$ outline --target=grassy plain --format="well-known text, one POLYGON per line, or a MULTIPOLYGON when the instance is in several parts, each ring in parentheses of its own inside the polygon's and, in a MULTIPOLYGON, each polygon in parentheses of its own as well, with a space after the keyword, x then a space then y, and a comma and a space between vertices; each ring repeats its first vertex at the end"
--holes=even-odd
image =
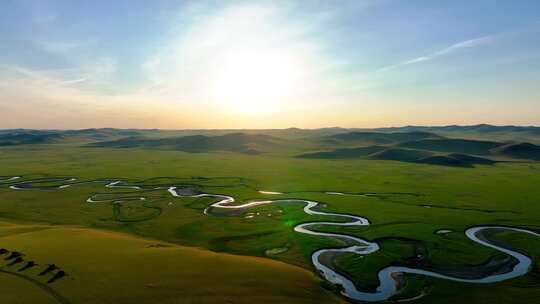
MULTIPOLYGON (((346 256, 336 262, 343 272, 350 274, 360 286, 375 286, 377 270, 393 262, 405 261, 416 253, 409 240, 420 242, 434 264, 471 265, 505 257, 494 250, 472 243, 462 233, 468 226, 488 224, 508 225, 540 229, 540 164, 536 162, 499 163, 495 165, 470 168, 449 167, 376 160, 322 160, 292 158, 288 155, 247 155, 223 152, 203 153, 134 149, 83 148, 72 145, 3 147, 0 151, 1 175, 46 176, 74 176, 82 179, 115 178, 142 180, 158 177, 180 177, 188 181, 195 177, 212 178, 207 182, 192 180, 204 192, 228 194, 240 201, 262 198, 299 198, 315 200, 326 203, 326 210, 360 215, 368 218, 372 223, 370 227, 326 228, 380 242, 382 250, 363 259, 358 256, 346 256), (382 197, 337 196, 325 194, 324 191, 380 193, 382 197), (284 195, 262 195, 255 190, 280 191, 284 195), (455 231, 446 236, 435 234, 439 228, 455 231), (415 195, 382 195, 389 193, 409 193, 415 195)), ((337 241, 295 233, 292 227, 299 223, 324 218, 305 215, 300 205, 263 206, 249 212, 260 212, 255 218, 207 216, 201 212, 212 200, 206 199, 175 198, 159 195, 147 201, 114 206, 109 203, 86 204, 88 196, 100 192, 126 192, 128 189, 105 189, 102 184, 87 184, 55 191, 15 191, 0 186, 0 219, 13 223, 64 226, 78 226, 129 234, 179 245, 205 248, 214 251, 274 259, 312 271, 310 253, 322 247, 341 246, 337 241), (275 248, 288 248, 284 253, 267 256, 266 251, 275 248)), ((65 285, 73 278, 83 279, 104 294, 117 295, 118 303, 129 303, 130 296, 112 288, 131 278, 139 278, 139 273, 156 274, 167 269, 173 255, 144 257, 144 252, 161 251, 142 249, 138 242, 148 242, 123 236, 118 250, 125 250, 114 259, 122 260, 118 269, 106 284, 101 281, 102 275, 86 264, 101 255, 101 265, 107 265, 106 252, 119 241, 108 237, 88 237, 75 248, 82 248, 68 255, 60 247, 76 244, 78 230, 57 228, 22 234, 8 234, 2 238, 1 247, 18 246, 27 254, 68 266, 73 275, 52 285, 76 303, 85 302, 76 290, 65 285), (57 242, 59 253, 40 249, 57 242)), ((430 291, 419 303, 456 303, 460 301, 480 303, 529 303, 540 298, 540 240, 529 236, 507 233, 500 236, 510 244, 532 256, 535 261, 532 271, 526 276, 497 284, 469 285, 413 276, 406 291, 413 294, 424 286, 430 291)), ((246 296, 268 296, 270 300, 287 278, 295 282, 301 276, 305 286, 317 286, 313 290, 297 288, 298 294, 284 292, 276 296, 291 297, 288 302, 322 302, 317 297, 328 295, 321 283, 295 267, 278 274, 270 267, 259 277, 264 283, 242 285, 241 277, 253 274, 246 268, 231 269, 231 285, 248 286, 246 296), (257 284, 265 284, 267 289, 254 290, 257 284)), ((201 269, 213 274, 227 263, 207 264, 185 264, 194 267, 175 283, 192 281, 204 286, 201 269)), ((181 294, 180 289, 168 288, 163 297, 181 294)), ((226 297, 235 295, 216 290, 213 295, 226 297)), ((145 300, 144 287, 140 294, 130 295, 145 300)), ((88 230, 90 235, 101 235, 105 233, 88 230)), ((87 289, 82 283, 78 288, 87 289)))

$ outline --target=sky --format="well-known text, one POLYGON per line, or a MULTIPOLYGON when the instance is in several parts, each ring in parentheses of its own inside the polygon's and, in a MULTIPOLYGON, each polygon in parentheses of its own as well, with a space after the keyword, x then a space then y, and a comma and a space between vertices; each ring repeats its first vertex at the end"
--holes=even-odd
POLYGON ((146 1, 138 0, 96 1, 2 0, 0 4, 0 128, 78 129, 95 127, 187 129, 263 128, 376 127, 411 125, 488 124, 540 125, 540 1, 451 0, 445 1, 416 0, 286 1, 146 1))

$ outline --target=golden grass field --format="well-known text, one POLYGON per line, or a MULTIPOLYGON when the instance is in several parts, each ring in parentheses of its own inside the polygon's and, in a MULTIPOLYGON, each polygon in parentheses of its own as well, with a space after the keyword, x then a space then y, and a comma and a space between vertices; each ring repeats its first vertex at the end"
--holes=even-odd
POLYGON ((5 266, 6 262, 2 257, 0 269, 10 273, 0 272, 0 291, 3 303, 16 303, 27 304, 61 302, 41 286, 51 287, 69 303, 135 303, 141 303, 340 303, 340 299, 332 293, 320 287, 321 280, 308 270, 267 259, 226 254, 139 238, 119 233, 75 227, 59 227, 43 225, 22 225, 2 222, 0 226, 0 247, 24 253, 26 261, 33 260, 39 265, 21 272, 17 271, 22 265, 5 266), (38 276, 39 272, 49 263, 54 263, 69 274, 53 283, 45 283, 52 275, 38 276))

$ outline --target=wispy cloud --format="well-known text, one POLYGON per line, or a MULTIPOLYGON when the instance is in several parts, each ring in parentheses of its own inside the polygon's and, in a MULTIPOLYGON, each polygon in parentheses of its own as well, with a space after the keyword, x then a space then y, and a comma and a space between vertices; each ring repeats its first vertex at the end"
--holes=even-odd
POLYGON ((376 71, 383 72, 395 69, 401 67, 423 62, 430 61, 442 56, 447 55, 465 49, 478 47, 493 42, 498 35, 489 35, 473 39, 462 41, 451 45, 445 48, 427 55, 411 59, 401 62, 397 64, 391 65, 381 68, 376 71))
POLYGON ((54 54, 62 55, 66 55, 70 53, 70 52, 74 52, 81 48, 89 45, 92 41, 55 41, 48 39, 41 38, 37 39, 34 39, 33 42, 42 49, 47 52, 54 54))
POLYGON ((75 84, 87 81, 87 78, 77 78, 79 79, 75 79, 65 80, 60 82, 61 85, 68 85, 75 84))
POLYGON ((101 74, 109 68, 101 68, 93 74, 88 74, 88 78, 68 78, 72 74, 76 74, 81 71, 68 69, 42 70, 14 65, 0 65, 0 108, 2 127, 7 128, 15 128, 21 126, 21 119, 25 126, 31 128, 81 128, 97 126, 109 126, 113 127, 130 126, 142 126, 151 127, 161 123, 156 117, 157 116, 163 121, 165 117, 171 121, 184 118, 167 107, 161 107, 156 103, 150 112, 146 103, 150 100, 155 100, 155 96, 144 95, 140 94, 120 95, 111 94, 82 88, 81 83, 93 82, 92 78, 107 77, 101 74))
POLYGON ((91 62, 80 63, 77 67, 71 68, 45 69, 39 69, 13 64, 0 64, 0 80, 5 82, 14 81, 26 81, 48 86, 60 86, 80 84, 86 82, 90 85, 99 86, 105 82, 108 82, 114 75, 117 69, 117 65, 114 59, 107 57, 93 58, 91 62))

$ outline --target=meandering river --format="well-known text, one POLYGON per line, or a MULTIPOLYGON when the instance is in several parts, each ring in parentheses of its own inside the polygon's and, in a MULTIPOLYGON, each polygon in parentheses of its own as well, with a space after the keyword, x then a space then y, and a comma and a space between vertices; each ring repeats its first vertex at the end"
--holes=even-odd
MULTIPOLYGON (((520 232, 536 236, 540 236, 537 232, 519 228, 498 226, 478 226, 467 229, 464 234, 472 241, 484 246, 489 247, 509 255, 517 260, 510 271, 489 275, 475 279, 470 279, 422 269, 398 266, 391 266, 381 269, 378 274, 379 285, 373 293, 359 290, 351 280, 337 271, 331 264, 322 259, 323 254, 348 253, 367 255, 379 250, 379 246, 376 242, 372 242, 352 236, 332 233, 321 232, 311 229, 316 226, 366 226, 370 224, 367 218, 348 214, 332 213, 313 210, 321 204, 314 201, 296 199, 251 201, 251 202, 235 205, 235 199, 231 196, 215 194, 182 195, 177 192, 175 187, 171 187, 167 190, 175 197, 187 196, 192 197, 209 197, 221 199, 217 202, 212 204, 204 210, 204 214, 210 214, 211 208, 239 209, 246 209, 266 204, 295 203, 305 204, 304 212, 311 215, 331 216, 348 220, 344 222, 317 222, 303 223, 293 227, 296 232, 312 235, 340 239, 351 246, 341 248, 326 248, 315 251, 312 255, 312 264, 327 281, 342 286, 342 295, 356 300, 373 302, 386 300, 396 294, 399 286, 395 274, 404 273, 416 274, 467 283, 492 283, 506 280, 526 274, 531 267, 532 261, 530 257, 516 251, 501 247, 481 235, 483 231, 493 229, 520 232)), ((264 194, 280 194, 279 192, 269 191, 259 191, 264 194)), ((330 194, 345 195, 337 192, 330 192, 330 194)))
MULTIPOLYGON (((215 209, 235 209, 242 210, 268 204, 296 203, 304 205, 304 212, 309 215, 330 216, 343 219, 343 222, 318 221, 298 224, 293 228, 296 232, 315 236, 326 237, 340 240, 345 243, 347 247, 337 248, 325 248, 315 251, 311 257, 313 265, 324 279, 333 284, 340 285, 342 295, 355 300, 373 302, 387 300, 398 293, 400 285, 397 278, 397 274, 408 273, 467 283, 491 283, 498 282, 524 275, 530 270, 532 263, 531 258, 524 254, 511 249, 502 247, 485 236, 484 232, 488 230, 513 231, 540 237, 538 232, 520 228, 488 225, 471 227, 466 230, 465 234, 471 241, 506 254, 511 257, 512 263, 507 264, 502 269, 477 277, 462 276, 431 269, 426 269, 402 266, 388 266, 378 271, 379 286, 373 291, 359 290, 351 280, 342 274, 333 266, 332 259, 337 255, 344 253, 368 255, 379 250, 379 244, 357 237, 336 233, 319 232, 314 227, 329 226, 370 226, 370 221, 366 218, 356 215, 325 212, 321 211, 321 203, 309 200, 293 199, 257 200, 239 204, 235 204, 235 199, 231 196, 219 194, 203 193, 195 193, 176 186, 154 187, 153 190, 165 189, 174 197, 209 197, 219 200, 204 209, 204 214, 211 215, 215 209)), ((119 180, 95 180, 76 182, 74 178, 44 178, 19 182, 20 176, 1 176, 0 182, 13 190, 59 190, 79 184, 96 183, 104 183, 106 188, 126 188, 143 191, 144 187, 119 180)), ((87 203, 114 202, 110 199, 102 200, 96 199, 95 195, 88 198, 87 203)), ((140 196, 132 196, 122 201, 145 200, 144 192, 140 191, 140 196)), ((263 194, 280 196, 281 192, 269 191, 259 191, 263 194)), ((330 195, 348 195, 340 192, 325 192, 330 195)))

